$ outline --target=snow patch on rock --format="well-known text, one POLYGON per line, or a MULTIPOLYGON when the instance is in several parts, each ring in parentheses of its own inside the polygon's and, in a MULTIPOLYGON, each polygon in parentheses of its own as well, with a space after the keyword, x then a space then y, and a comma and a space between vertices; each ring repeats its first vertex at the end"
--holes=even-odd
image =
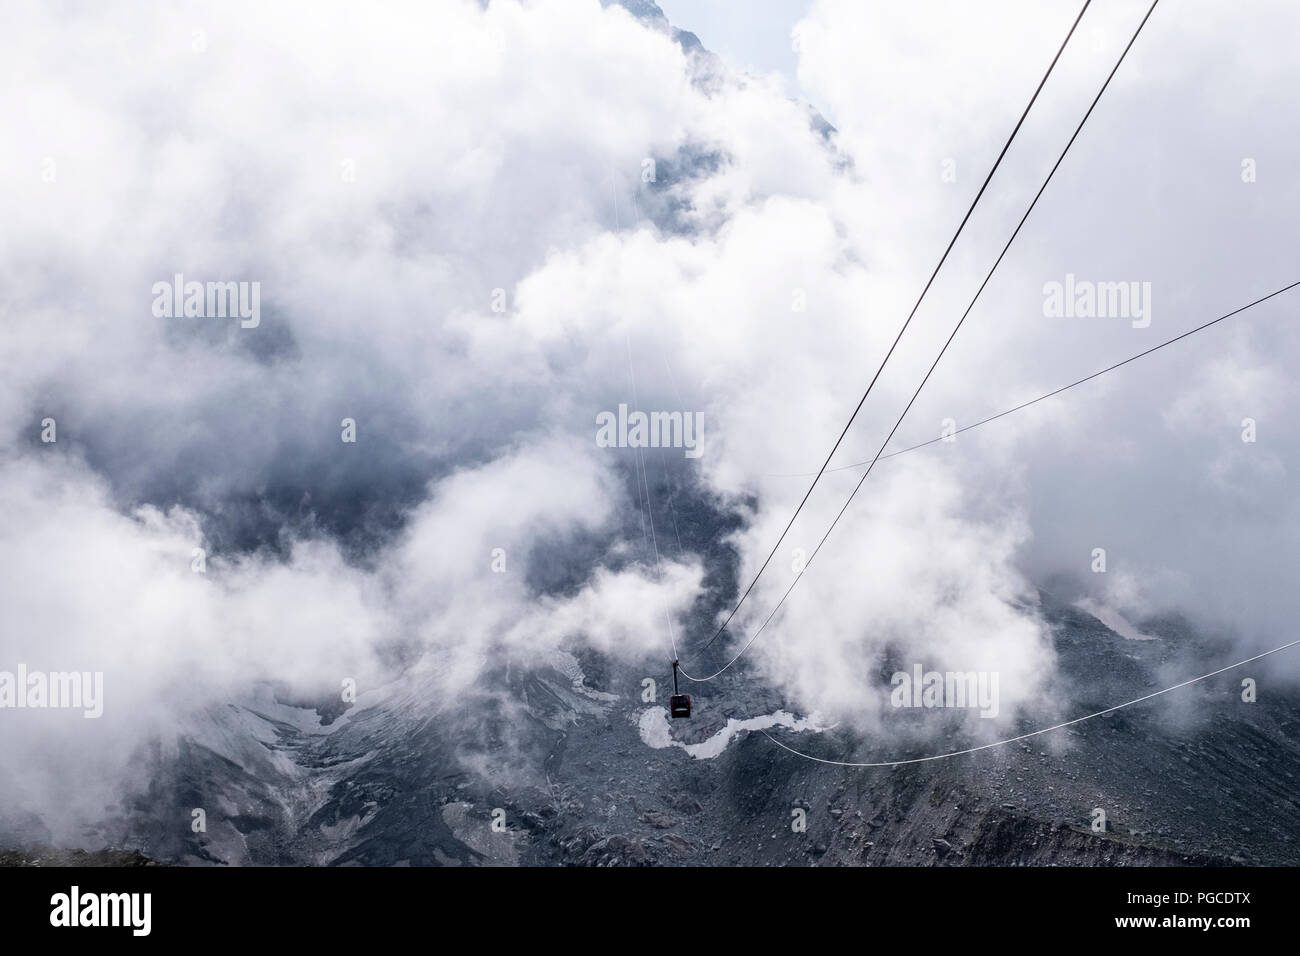
POLYGON ((662 707, 653 707, 642 712, 637 723, 643 743, 656 750, 674 746, 682 748, 694 759, 713 759, 723 753, 731 740, 744 731, 756 731, 778 726, 797 731, 809 730, 815 732, 827 729, 818 725, 814 717, 799 718, 781 709, 771 714, 743 719, 730 718, 725 726, 706 740, 696 744, 687 744, 673 738, 667 710, 662 707))

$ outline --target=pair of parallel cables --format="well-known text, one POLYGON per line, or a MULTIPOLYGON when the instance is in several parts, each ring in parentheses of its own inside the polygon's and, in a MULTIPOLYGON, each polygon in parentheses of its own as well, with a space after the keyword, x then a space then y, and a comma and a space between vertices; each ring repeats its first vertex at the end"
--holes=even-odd
MULTIPOLYGON (((711 675, 695 677, 680 666, 670 617, 669 625, 674 651, 674 669, 691 682, 703 683, 715 679, 731 667, 748 651, 788 598, 878 462, 925 447, 942 439, 937 438, 884 455, 890 442, 992 278, 1147 23, 1160 0, 1153 1, 1010 236, 878 451, 870 460, 833 469, 829 467, 835 455, 932 286, 1092 2, 1086 0, 1018 120, 849 419, 773 547, 724 621, 700 651, 707 650, 726 630, 761 578, 825 472, 868 466, 797 575, 760 626, 735 656, 711 675)), ((1142 702, 1298 645, 1298 640, 1247 659, 1128 702, 1026 734, 964 750, 918 758, 869 763, 826 760, 796 751, 763 732, 773 743, 798 756, 818 762, 854 767, 880 767, 945 759, 1019 741, 1101 716, 1142 702)), ((1293 282, 1234 310, 1075 381, 958 430, 955 434, 978 428, 1119 369, 1300 286, 1300 282, 1293 282)), ((649 508, 649 488, 642 458, 639 476, 645 493, 649 520, 653 529, 653 513, 649 508)), ((659 562, 657 545, 654 558, 659 562)))

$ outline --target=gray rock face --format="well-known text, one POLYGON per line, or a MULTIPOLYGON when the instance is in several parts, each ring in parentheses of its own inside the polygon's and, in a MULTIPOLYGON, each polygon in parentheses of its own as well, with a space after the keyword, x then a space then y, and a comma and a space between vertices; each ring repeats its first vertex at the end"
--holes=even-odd
MULTIPOLYGON (((1172 725, 1156 701, 1067 728, 1067 748, 1010 745, 935 763, 857 770, 811 763, 778 748, 760 734, 741 732, 713 759, 695 759, 680 747, 651 747, 641 736, 640 675, 589 659, 601 685, 547 668, 526 673, 503 667, 493 687, 518 705, 496 712, 480 705, 432 710, 411 693, 324 724, 304 708, 222 708, 206 716, 214 731, 183 737, 173 757, 152 756, 140 777, 148 783, 98 830, 101 845, 136 847, 155 860, 190 864, 455 865, 1111 865, 1296 864, 1300 818, 1295 785, 1300 766, 1300 699, 1275 697, 1267 706, 1238 704, 1233 681, 1189 689, 1199 718, 1172 725), (190 809, 207 807, 207 833, 190 832, 190 809), (1106 827, 1096 833, 1094 808, 1105 810, 1106 827), (791 827, 797 809, 807 829, 791 827)), ((1090 708, 1132 699, 1166 666, 1189 674, 1213 650, 1173 621, 1151 642, 1125 640, 1079 610, 1046 607, 1071 698, 1090 708)), ((700 717, 670 727, 686 741, 703 740, 722 726, 724 713, 769 713, 785 704, 740 668, 698 696, 700 717)), ((802 750, 867 760, 890 744, 835 733, 776 732, 802 750)))

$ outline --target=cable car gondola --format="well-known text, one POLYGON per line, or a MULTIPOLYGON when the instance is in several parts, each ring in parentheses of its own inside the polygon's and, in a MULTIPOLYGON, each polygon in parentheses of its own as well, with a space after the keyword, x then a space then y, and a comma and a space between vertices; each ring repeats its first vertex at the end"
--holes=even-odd
POLYGON ((677 677, 678 661, 674 660, 673 664, 674 672, 674 694, 670 696, 670 717, 675 718, 689 718, 691 714, 691 695, 678 693, 678 682, 677 677))

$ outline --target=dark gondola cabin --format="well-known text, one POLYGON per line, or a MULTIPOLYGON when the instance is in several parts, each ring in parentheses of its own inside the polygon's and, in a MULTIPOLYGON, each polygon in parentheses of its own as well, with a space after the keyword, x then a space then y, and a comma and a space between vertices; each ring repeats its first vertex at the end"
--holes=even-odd
POLYGON ((679 693, 678 678, 679 662, 674 658, 673 665, 673 675, 674 693, 670 697, 670 717, 675 718, 689 718, 691 714, 691 695, 684 695, 679 693))

